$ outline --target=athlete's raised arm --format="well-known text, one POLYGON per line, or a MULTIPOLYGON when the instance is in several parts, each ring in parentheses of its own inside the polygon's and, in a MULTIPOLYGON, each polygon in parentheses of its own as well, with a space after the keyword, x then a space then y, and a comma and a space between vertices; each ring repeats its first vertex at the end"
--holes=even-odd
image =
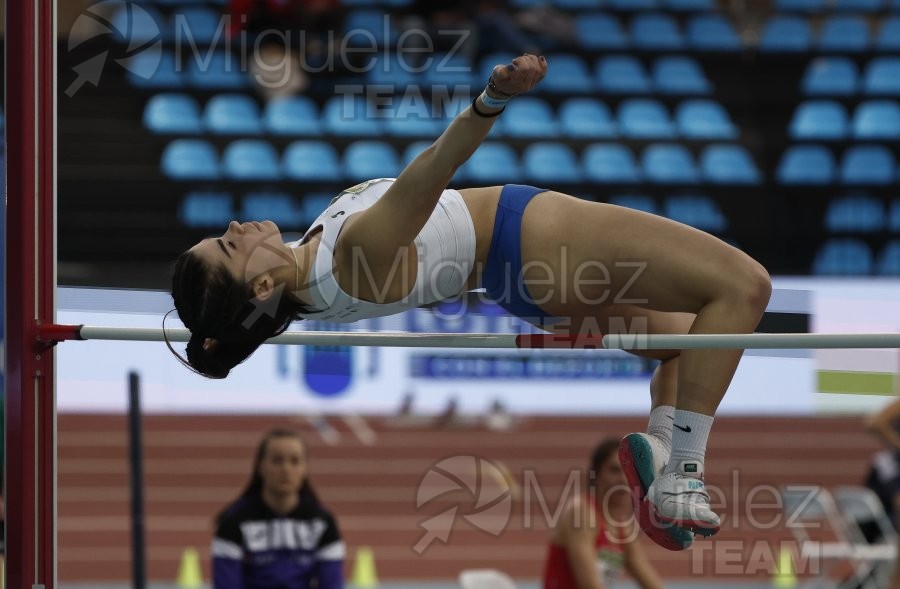
POLYGON ((541 81, 547 72, 547 62, 543 57, 525 55, 517 58, 510 64, 495 66, 489 85, 473 104, 456 117, 435 142, 406 167, 381 199, 348 224, 341 236, 342 246, 362 249, 367 261, 372 264, 389 263, 397 256, 398 251, 412 243, 432 213, 443 191, 456 171, 479 147, 508 101, 512 96, 528 91, 541 81))

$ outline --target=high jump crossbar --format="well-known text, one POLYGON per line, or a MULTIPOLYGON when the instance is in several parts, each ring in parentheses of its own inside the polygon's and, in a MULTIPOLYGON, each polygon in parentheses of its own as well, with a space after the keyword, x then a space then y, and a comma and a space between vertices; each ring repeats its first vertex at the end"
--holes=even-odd
MULTIPOLYGON (((854 349, 900 348, 900 333, 868 333, 846 334, 837 333, 719 334, 610 334, 603 336, 576 336, 548 334, 433 333, 326 331, 295 331, 285 333, 270 339, 267 343, 287 345, 365 346, 435 348, 556 349, 611 349, 634 350, 671 349, 854 349)), ((189 341, 190 331, 182 329, 140 328, 108 327, 81 325, 46 325, 39 330, 40 338, 47 343, 70 340, 160 341, 166 340, 178 342, 189 341)))

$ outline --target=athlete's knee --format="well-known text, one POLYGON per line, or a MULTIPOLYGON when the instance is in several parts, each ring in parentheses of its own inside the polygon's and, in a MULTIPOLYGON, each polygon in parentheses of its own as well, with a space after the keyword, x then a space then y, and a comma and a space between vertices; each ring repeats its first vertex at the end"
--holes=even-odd
POLYGON ((742 310, 754 316, 761 317, 767 306, 771 296, 772 288, 771 277, 765 268, 755 260, 745 254, 737 255, 728 271, 728 286, 724 295, 736 308, 739 312, 742 310))

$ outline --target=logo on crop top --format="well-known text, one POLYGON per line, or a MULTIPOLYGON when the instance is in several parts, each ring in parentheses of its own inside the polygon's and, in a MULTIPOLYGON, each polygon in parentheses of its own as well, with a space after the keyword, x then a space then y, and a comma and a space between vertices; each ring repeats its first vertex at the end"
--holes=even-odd
POLYGON ((433 513, 417 523, 424 532, 411 550, 421 555, 436 541, 447 543, 457 522, 461 519, 474 528, 497 537, 508 527, 512 505, 512 490, 510 474, 503 466, 484 457, 471 455, 458 455, 441 460, 427 471, 418 484, 416 498, 416 511, 427 510, 433 513))
POLYGON ((161 62, 162 46, 159 18, 135 2, 123 0, 104 0, 90 6, 78 16, 70 30, 67 49, 75 63, 71 68, 77 77, 65 90, 67 96, 72 97, 86 84, 98 86, 107 62, 111 61, 121 66, 135 79, 150 80, 157 71, 161 62))
POLYGON ((335 219, 340 216, 345 215, 345 211, 341 210, 343 211, 339 211, 332 215, 331 216, 332 219, 335 219))

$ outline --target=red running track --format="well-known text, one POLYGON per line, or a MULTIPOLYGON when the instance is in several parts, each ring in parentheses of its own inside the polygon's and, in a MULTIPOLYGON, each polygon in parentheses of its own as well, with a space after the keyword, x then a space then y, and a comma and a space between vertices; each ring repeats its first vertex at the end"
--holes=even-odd
MULTIPOLYGON (((551 518, 570 475, 582 468, 592 447, 602 437, 642 430, 643 418, 541 418, 524 420, 511 432, 500 433, 470 426, 438 429, 377 418, 367 420, 379 438, 374 446, 363 445, 337 417, 329 420, 342 435, 338 444, 328 445, 306 423, 275 416, 148 416, 144 422, 145 491, 149 578, 154 581, 173 582, 185 547, 197 547, 208 580, 211 519, 247 482, 254 450, 263 430, 276 426, 290 425, 303 431, 311 449, 311 476, 320 496, 337 516, 349 549, 348 575, 354 549, 363 545, 372 546, 381 580, 449 580, 468 567, 495 567, 525 580, 540 577, 547 538, 547 519, 551 518), (508 503, 509 523, 498 536, 457 520, 448 544, 434 542, 421 556, 412 550, 424 533, 419 524, 456 503, 463 513, 491 516, 476 523, 495 532, 503 528, 504 506, 479 510, 470 495, 459 490, 416 510, 417 487, 434 464, 457 454, 479 456, 503 465, 517 485, 530 488, 528 502, 523 492, 508 503)), ((775 505, 772 489, 787 483, 834 485, 861 483, 878 443, 863 431, 859 418, 718 418, 708 457, 707 484, 725 489, 723 532, 685 552, 673 554, 644 541, 652 560, 666 577, 715 576, 724 580, 768 576, 780 547, 792 545, 782 512, 775 505)), ((59 578, 61 582, 126 582, 130 577, 130 538, 126 418, 122 416, 62 415, 59 419, 59 578)), ((485 494, 492 485, 502 493, 502 483, 486 476, 485 494)))

